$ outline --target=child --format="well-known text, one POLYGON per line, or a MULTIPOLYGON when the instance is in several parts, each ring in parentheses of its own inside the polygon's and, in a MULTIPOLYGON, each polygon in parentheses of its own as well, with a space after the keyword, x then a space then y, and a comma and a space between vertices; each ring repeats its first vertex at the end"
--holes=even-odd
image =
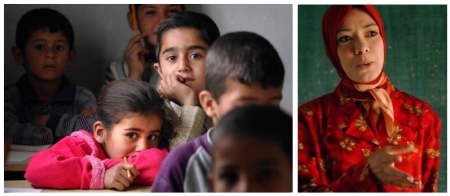
POLYGON ((129 7, 129 11, 127 15, 129 26, 136 33, 129 41, 126 49, 124 53, 124 59, 119 61, 112 62, 108 67, 106 71, 106 79, 105 84, 112 80, 123 79, 127 78, 146 81, 156 88, 159 81, 159 77, 152 67, 155 60, 156 33, 161 22, 168 18, 185 9, 184 5, 168 4, 131 4, 129 7), (133 26, 136 21, 136 27, 133 26))
POLYGON ((292 192, 292 118, 277 107, 269 106, 256 106, 255 105, 241 107, 231 111, 224 116, 216 126, 214 132, 212 140, 214 144, 212 153, 213 161, 212 170, 210 176, 211 189, 215 192, 292 192))
POLYGON ((137 185, 151 185, 163 159, 167 154, 167 150, 173 131, 171 123, 166 118, 164 103, 157 92, 146 83, 142 81, 128 80, 120 80, 109 83, 100 93, 98 101, 98 120, 94 124, 94 134, 82 130, 76 131, 48 149, 39 152, 33 156, 26 170, 25 178, 31 183, 33 187, 61 189, 98 189, 111 188, 119 190, 124 190, 132 184, 137 185), (123 162, 123 157, 128 157, 129 164, 123 162), (51 171, 43 174, 42 171, 51 171))
MULTIPOLYGON (((225 35, 217 40, 211 47, 207 55, 206 78, 206 89, 200 92, 199 97, 201 104, 208 116, 213 119, 214 125, 226 113, 236 107, 251 104, 267 104, 279 106, 282 96, 282 89, 284 78, 284 69, 283 64, 275 48, 264 38, 254 33, 246 32, 236 32, 225 35)), ((188 143, 180 146, 172 151, 164 162, 162 167, 152 187, 152 191, 159 192, 192 192, 209 191, 208 180, 208 174, 211 169, 211 151, 212 145, 211 140, 212 128, 206 133, 188 143)))
POLYGON ((170 101, 167 104, 169 108, 176 112, 179 117, 180 124, 176 126, 177 136, 173 139, 172 147, 185 143, 195 137, 205 132, 210 125, 210 121, 198 103, 198 93, 205 88, 205 71, 205 61, 208 48, 220 35, 218 27, 212 19, 203 14, 191 12, 182 12, 164 21, 159 27, 156 50, 157 61, 154 65, 155 70, 159 73, 161 79, 159 87, 159 93, 170 101))
POLYGON ((90 125, 84 117, 94 115, 96 108, 95 97, 92 92, 85 88, 72 84, 63 74, 66 68, 71 62, 75 53, 74 44, 74 34, 72 26, 66 17, 57 11, 46 8, 40 8, 28 12, 20 18, 16 31, 16 46, 12 50, 16 63, 24 66, 25 72, 16 84, 5 88, 5 130, 9 131, 14 144, 38 145, 55 143, 64 136, 69 135, 75 130, 82 129, 90 130, 90 125))

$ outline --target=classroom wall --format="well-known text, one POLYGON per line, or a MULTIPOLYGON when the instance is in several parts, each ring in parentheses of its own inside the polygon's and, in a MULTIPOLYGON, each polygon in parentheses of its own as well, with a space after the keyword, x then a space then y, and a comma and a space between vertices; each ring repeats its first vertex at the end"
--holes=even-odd
MULTIPOLYGON (((384 24, 388 47, 385 66, 385 70, 396 88, 411 94, 425 101, 430 104, 442 120, 439 184, 439 192, 447 192, 447 105, 447 74, 447 22, 446 18, 447 12, 445 5, 395 6, 384 5, 376 6, 380 13, 384 24)), ((323 14, 328 6, 324 5, 317 6, 307 5, 299 5, 298 10, 298 46, 298 59, 299 63, 298 74, 298 100, 299 106, 308 101, 325 94, 333 91, 340 79, 334 67, 326 56, 321 33, 321 22, 323 14)))
MULTIPOLYGON (((14 64, 11 49, 15 44, 15 31, 16 25, 22 15, 31 9, 45 7, 56 9, 65 15, 72 23, 75 33, 75 47, 77 51, 74 61, 67 70, 66 74, 72 82, 87 87, 97 94, 102 86, 104 79, 104 72, 108 63, 113 60, 121 59, 124 50, 132 33, 128 26, 126 16, 128 9, 127 4, 116 5, 13 5, 4 5, 4 12, 5 60, 4 65, 5 85, 13 84, 24 72, 22 66, 14 64)), ((292 5, 186 5, 187 10, 201 12, 209 15, 217 24, 222 34, 234 31, 253 31, 268 39, 278 51, 285 66, 286 72, 281 107, 292 115, 292 51, 293 47, 292 40, 292 5)))

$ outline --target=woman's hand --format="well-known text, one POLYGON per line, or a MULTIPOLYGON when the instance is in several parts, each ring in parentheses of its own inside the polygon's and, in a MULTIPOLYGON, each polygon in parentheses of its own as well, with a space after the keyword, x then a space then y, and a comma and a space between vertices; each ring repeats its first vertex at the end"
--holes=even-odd
POLYGON ((144 38, 141 34, 137 34, 131 38, 127 46, 125 53, 125 59, 128 67, 129 73, 129 78, 132 79, 137 80, 141 80, 141 78, 145 68, 145 55, 150 52, 148 50, 142 42, 144 38))
POLYGON ((109 188, 107 189, 113 188, 119 190, 124 190, 131 185, 135 178, 139 173, 137 169, 132 164, 124 163, 120 163, 116 165, 107 170, 106 169, 104 181, 105 188, 109 188), (131 175, 129 178, 127 175, 127 169, 131 171, 131 175))
POLYGON ((407 146, 386 146, 377 151, 372 153, 368 158, 368 164, 371 171, 382 184, 387 185, 396 186, 402 188, 420 188, 421 184, 420 180, 415 180, 411 175, 396 168, 393 163, 402 161, 402 154, 404 154, 416 151, 415 147, 411 145, 407 146))
POLYGON ((160 95, 169 99, 181 105, 192 105, 196 106, 197 104, 197 97, 193 89, 192 89, 188 86, 182 83, 182 79, 175 74, 172 75, 167 77, 162 78, 160 82, 158 92, 159 90, 160 95))

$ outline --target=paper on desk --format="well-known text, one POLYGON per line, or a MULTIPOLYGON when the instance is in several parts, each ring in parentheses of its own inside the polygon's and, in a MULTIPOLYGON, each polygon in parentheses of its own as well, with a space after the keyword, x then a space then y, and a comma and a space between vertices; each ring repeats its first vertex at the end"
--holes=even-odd
POLYGON ((44 149, 46 149, 50 147, 50 145, 19 145, 13 144, 15 145, 11 145, 10 148, 11 151, 20 151, 35 152, 40 151, 44 149))
POLYGON ((29 159, 35 152, 31 152, 15 151, 11 151, 8 153, 7 162, 8 163, 20 163, 25 161, 29 159))
POLYGON ((42 192, 42 189, 25 188, 9 188, 5 187, 4 190, 5 193, 20 192, 42 192))

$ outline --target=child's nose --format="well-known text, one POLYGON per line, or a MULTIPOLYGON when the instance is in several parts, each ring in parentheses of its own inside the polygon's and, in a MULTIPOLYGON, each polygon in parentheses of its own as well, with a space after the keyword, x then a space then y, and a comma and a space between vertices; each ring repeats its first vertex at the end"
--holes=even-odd
POLYGON ((190 69, 190 63, 188 58, 186 57, 182 57, 184 58, 180 58, 178 64, 179 62, 178 67, 178 71, 181 72, 189 71, 190 69))
POLYGON ((143 140, 139 141, 136 147, 136 151, 138 152, 143 151, 149 148, 149 144, 148 144, 147 140, 143 140))

